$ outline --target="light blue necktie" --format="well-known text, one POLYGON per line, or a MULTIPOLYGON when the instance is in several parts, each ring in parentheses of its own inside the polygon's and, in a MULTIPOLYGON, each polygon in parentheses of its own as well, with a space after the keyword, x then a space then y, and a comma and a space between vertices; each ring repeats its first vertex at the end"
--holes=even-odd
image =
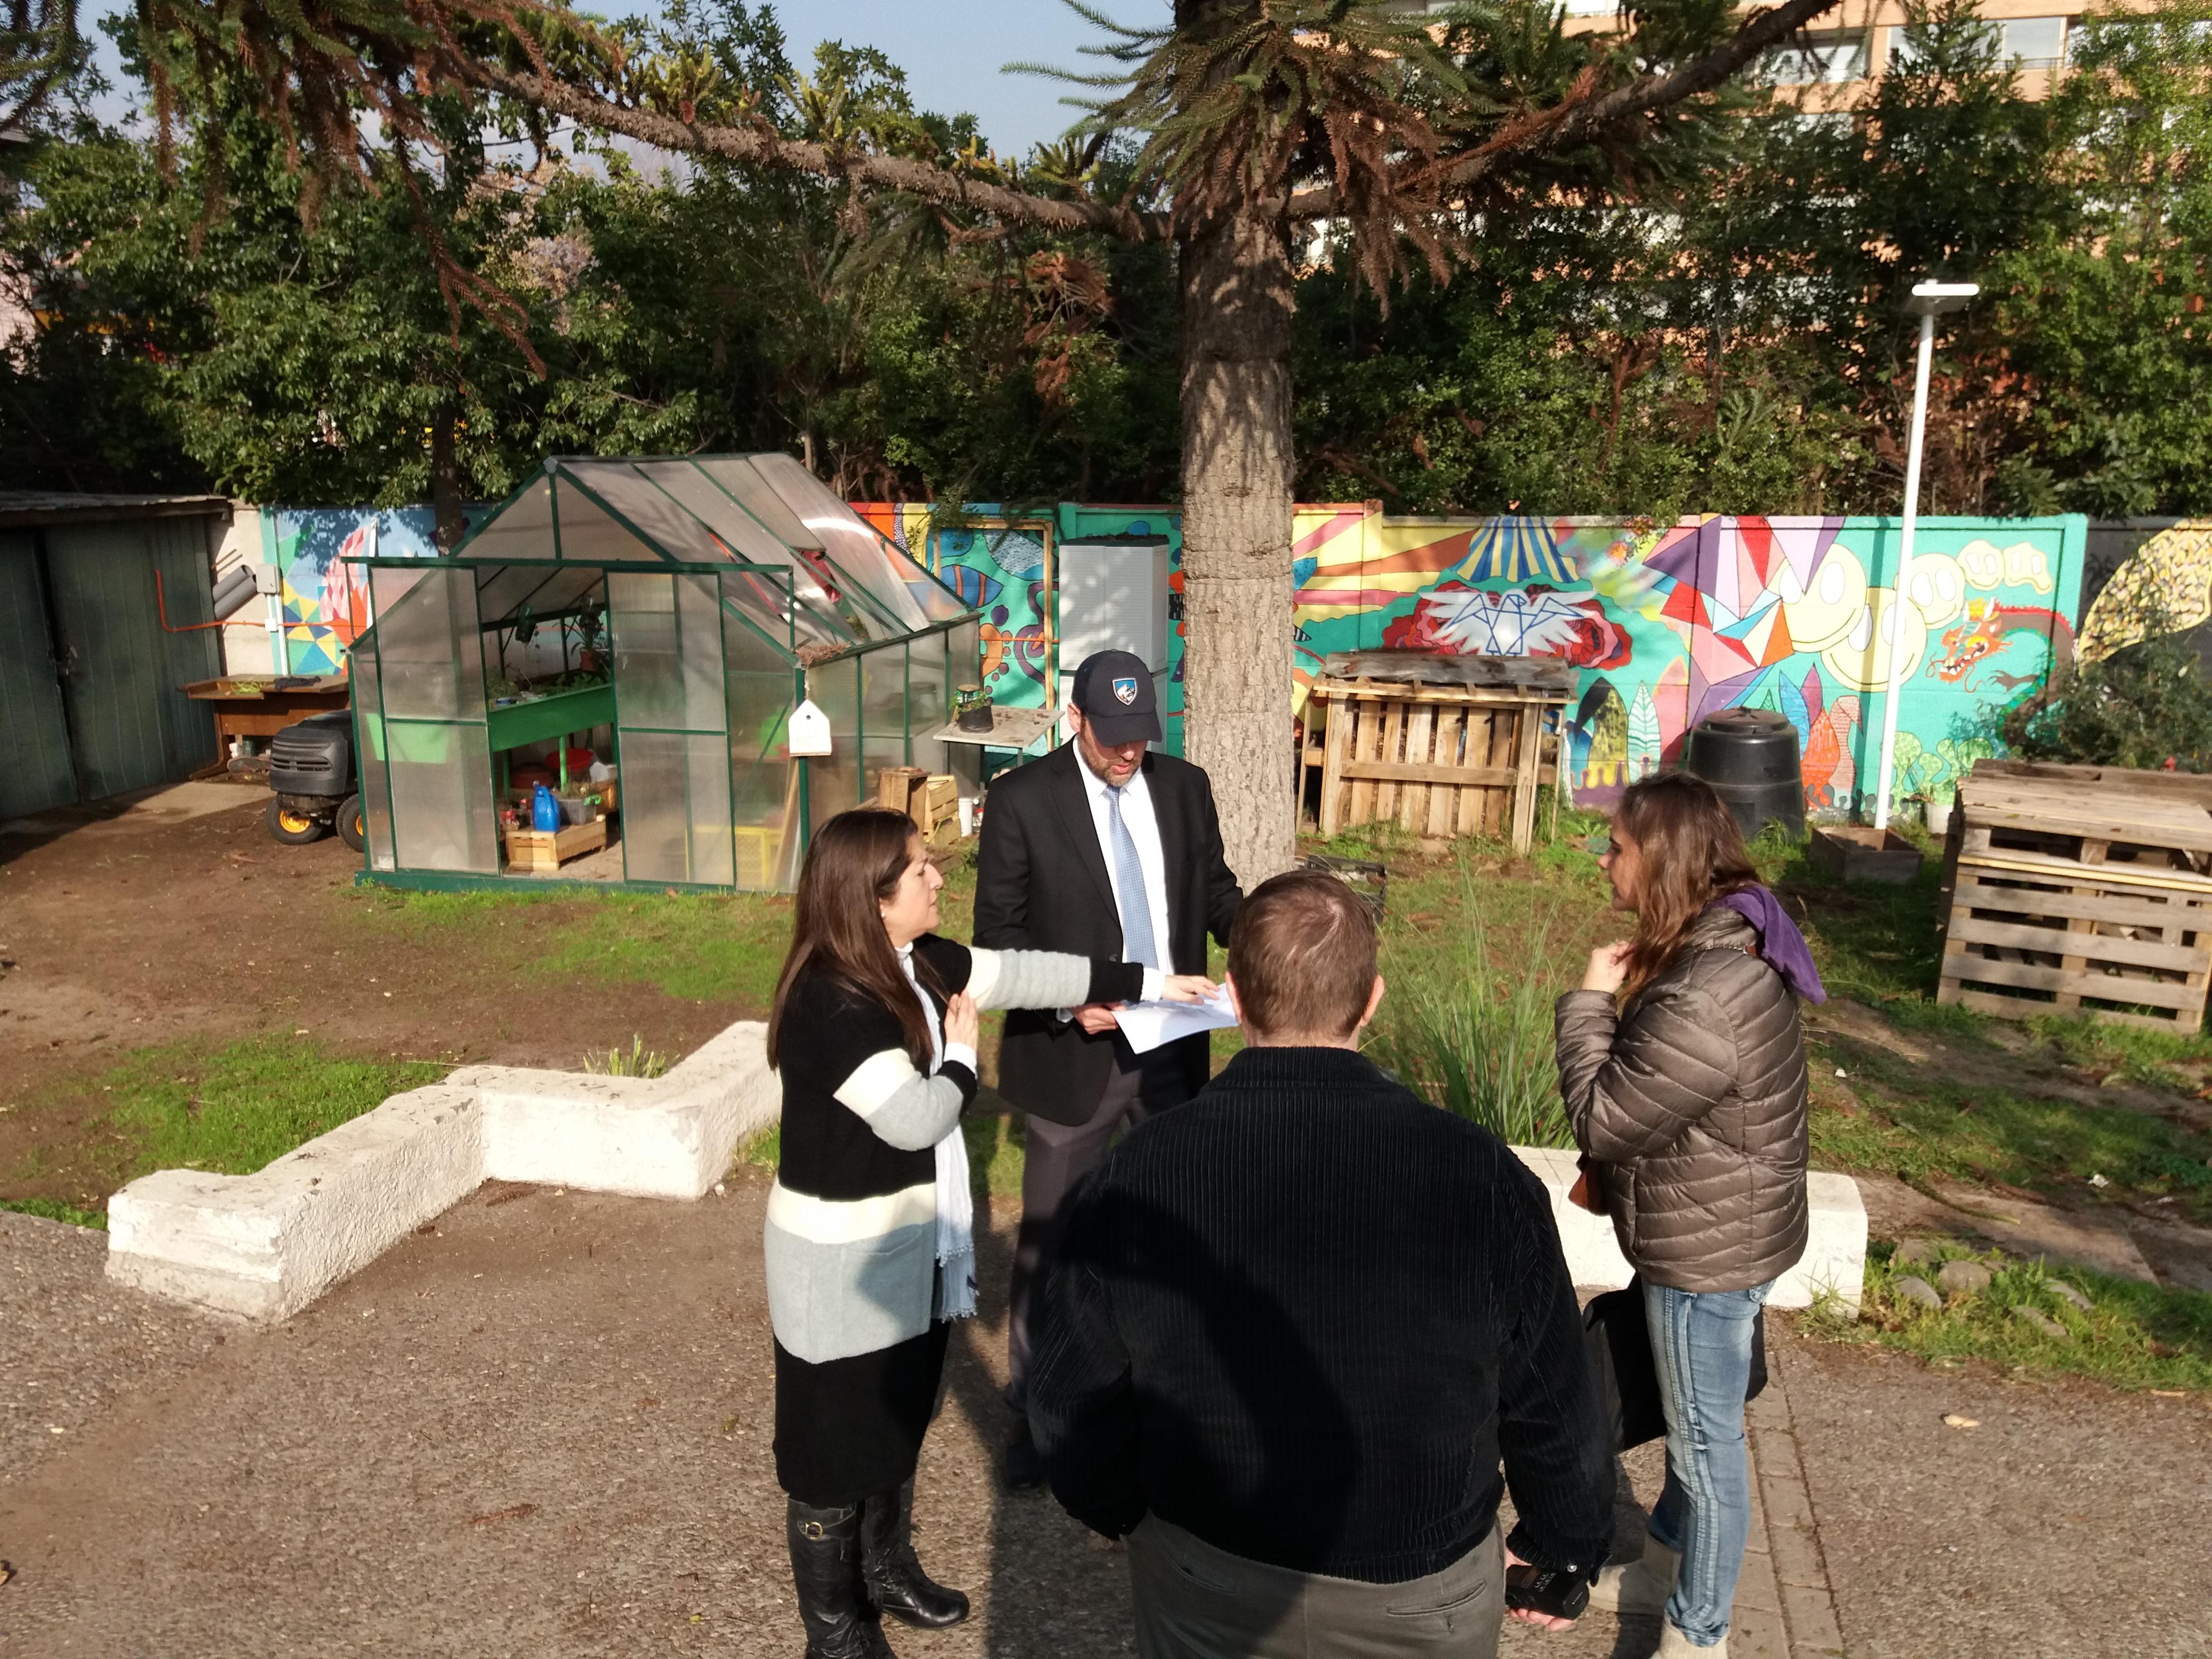
POLYGON ((1109 836, 1115 858, 1116 886, 1124 942, 1123 960, 1154 968, 1159 967, 1148 897, 1140 862, 1133 839, 1121 817, 1121 788, 1109 787, 1109 836))

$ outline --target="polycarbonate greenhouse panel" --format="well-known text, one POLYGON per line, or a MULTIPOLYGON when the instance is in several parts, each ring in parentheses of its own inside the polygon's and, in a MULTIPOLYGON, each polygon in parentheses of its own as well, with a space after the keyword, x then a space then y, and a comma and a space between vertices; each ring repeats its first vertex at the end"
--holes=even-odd
POLYGON ((383 712, 386 719, 483 720, 482 648, 471 571, 448 566, 415 572, 381 567, 372 569, 372 592, 376 613, 383 712))
POLYGON ((596 568, 556 568, 526 566, 482 567, 477 570, 478 615, 486 623, 519 619, 525 612, 536 618, 556 616, 582 605, 599 586, 602 573, 596 568))
POLYGON ((931 621, 906 585, 881 539, 852 509, 793 458, 778 453, 764 453, 750 458, 756 469, 805 525, 823 550, 849 579, 860 584, 907 632, 923 629, 931 621))
MULTIPOLYGON (((660 556, 678 562, 702 563, 742 557, 730 543, 631 463, 624 461, 580 461, 563 464, 562 472, 585 486, 660 556)), ((783 557, 780 549, 775 551, 778 562, 783 557)))
POLYGON ((940 634, 916 637, 909 642, 908 652, 909 763, 939 775, 950 771, 945 744, 927 735, 948 723, 951 717, 948 688, 946 635, 940 634))
POLYGON ((791 550, 690 459, 634 463, 640 476, 665 494, 677 505, 723 541, 738 559, 781 567, 791 562, 791 550))
POLYGON ((373 636, 380 715, 363 769, 381 765, 388 781, 394 860, 397 868, 497 874, 499 866, 484 702, 484 680, 473 573, 465 566, 412 570, 374 568, 370 574, 378 620, 373 636))
POLYGON ((396 867, 385 740, 383 733, 376 645, 374 629, 356 640, 349 657, 352 703, 356 720, 356 765, 362 789, 368 867, 374 871, 391 871, 396 867))
POLYGON ((563 561, 583 564, 659 562, 667 557, 614 519, 574 480, 563 475, 558 482, 558 554, 563 561))
POLYGON ((862 682, 860 790, 863 799, 879 799, 879 775, 885 767, 902 767, 908 763, 907 646, 896 642, 860 655, 862 682))
POLYGON ((734 878, 727 745, 725 734, 624 731, 621 738, 622 812, 626 878, 635 881, 732 885, 734 878))
POLYGON ((467 538, 459 551, 468 559, 494 564, 503 559, 533 561, 557 557, 553 519, 554 484, 551 477, 542 475, 528 484, 467 538))
POLYGON ((700 458, 699 467, 724 489, 788 549, 820 548, 820 540, 754 466, 751 457, 726 455, 700 458))
POLYGON ((860 711, 859 667, 855 659, 823 664, 807 672, 809 695, 828 718, 831 738, 832 755, 805 761, 809 823, 815 830, 836 813, 860 805, 861 787, 858 738, 860 711))
POLYGON ((793 703, 793 674, 789 666, 738 619, 725 611, 723 631, 729 730, 728 766, 732 786, 736 885, 752 890, 784 890, 791 885, 791 866, 800 837, 797 806, 798 765, 788 756, 788 720, 793 703))

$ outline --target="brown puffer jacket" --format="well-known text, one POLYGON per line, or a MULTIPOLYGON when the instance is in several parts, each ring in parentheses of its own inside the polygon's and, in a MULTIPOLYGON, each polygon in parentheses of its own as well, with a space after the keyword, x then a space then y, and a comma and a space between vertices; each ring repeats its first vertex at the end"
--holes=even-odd
POLYGON ((1595 1173, 1625 1255, 1646 1279, 1693 1292, 1742 1290, 1774 1279, 1798 1261, 1807 1243, 1808 1073, 1798 1006, 1777 971, 1753 954, 1759 935, 1737 912, 1717 908, 1698 919, 1672 966, 1618 1017, 1610 994, 1577 989, 1559 1000, 1555 1018, 1561 1090, 1579 1146, 1600 1165, 1595 1173))

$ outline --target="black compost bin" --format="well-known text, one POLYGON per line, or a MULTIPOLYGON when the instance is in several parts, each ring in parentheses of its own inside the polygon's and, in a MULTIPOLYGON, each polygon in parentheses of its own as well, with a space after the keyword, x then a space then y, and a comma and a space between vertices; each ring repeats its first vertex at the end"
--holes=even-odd
POLYGON ((1800 749, 1796 731, 1787 717, 1770 710, 1737 708, 1711 715, 1692 730, 1687 744, 1687 769, 1709 782, 1734 815, 1747 842, 1770 822, 1782 822, 1793 836, 1802 839, 1806 832, 1800 749))

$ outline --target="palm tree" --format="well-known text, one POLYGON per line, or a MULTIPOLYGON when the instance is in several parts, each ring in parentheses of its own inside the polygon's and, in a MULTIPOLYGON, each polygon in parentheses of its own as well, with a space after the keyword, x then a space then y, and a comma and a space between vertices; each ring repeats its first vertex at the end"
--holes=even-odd
MULTIPOLYGON (((362 112, 401 158, 436 149, 454 105, 505 100, 539 129, 552 117, 676 152, 814 175, 842 188, 856 218, 886 200, 931 211, 969 234, 1025 227, 1174 243, 1182 308, 1182 470, 1188 753, 1212 773, 1231 866, 1250 884, 1291 862, 1296 817, 1290 742, 1293 250, 1320 241, 1342 251, 1381 296, 1418 261, 1439 279, 1534 212, 1632 188, 1692 155, 1706 118, 1729 108, 1730 80, 1837 1, 1790 0, 1737 15, 1721 0, 1623 0, 1629 31, 1568 36, 1550 0, 1486 0, 1431 13, 1400 0, 1176 0, 1170 27, 1130 30, 1071 0, 1105 35, 1088 113, 1077 127, 1084 151, 1058 146, 1025 172, 977 148, 948 158, 896 131, 817 120, 805 137, 779 131, 704 52, 616 35, 546 0, 139 0, 143 38, 161 106, 203 74, 245 72, 315 180, 368 182, 362 112), (1094 195, 1084 162, 1123 135, 1141 144, 1133 186, 1116 200, 1094 195)), ((458 270, 448 277, 455 301, 498 308, 458 270)))

